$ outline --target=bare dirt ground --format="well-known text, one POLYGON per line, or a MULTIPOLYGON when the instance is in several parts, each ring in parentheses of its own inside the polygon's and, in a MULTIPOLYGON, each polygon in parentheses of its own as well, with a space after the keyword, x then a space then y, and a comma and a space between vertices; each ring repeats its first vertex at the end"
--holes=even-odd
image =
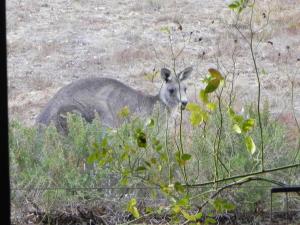
MULTIPOLYGON (((183 36, 191 36, 183 54, 184 58, 177 64, 182 70, 184 66, 194 65, 195 70, 189 93, 192 98, 195 92, 200 86, 200 78, 206 74, 209 67, 221 65, 221 71, 231 70, 232 66, 231 58, 233 49, 237 47, 236 64, 239 75, 236 85, 241 102, 254 99, 257 93, 257 85, 250 53, 245 43, 233 27, 231 16, 233 15, 222 0, 121 0, 92 0, 88 1, 80 0, 9 0, 7 4, 7 32, 8 54, 9 96, 10 119, 18 119, 29 125, 33 124, 36 116, 58 89, 74 80, 91 76, 110 77, 118 79, 131 86, 149 93, 156 93, 160 86, 160 81, 157 77, 153 82, 146 75, 163 67, 172 67, 169 42, 167 35, 160 29, 166 26, 177 29, 181 24, 183 36), (234 39, 239 41, 234 45, 234 39)), ((289 77, 295 80, 295 109, 299 115, 300 111, 300 0, 265 0, 259 2, 262 4, 261 13, 254 19, 258 21, 264 19, 264 13, 271 12, 268 26, 262 32, 262 40, 256 51, 262 82, 264 99, 269 99, 272 111, 278 115, 284 110, 289 109, 291 95, 289 77)))

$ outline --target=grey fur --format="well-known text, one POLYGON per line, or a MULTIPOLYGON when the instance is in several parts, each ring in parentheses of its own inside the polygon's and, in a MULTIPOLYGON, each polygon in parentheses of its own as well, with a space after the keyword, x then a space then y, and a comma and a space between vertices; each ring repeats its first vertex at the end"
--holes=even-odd
POLYGON ((116 80, 108 78, 89 78, 76 81, 62 88, 49 102, 37 118, 36 122, 39 124, 49 125, 52 120, 59 131, 67 131, 66 119, 64 115, 69 112, 78 112, 86 121, 91 122, 95 117, 95 113, 98 113, 103 124, 110 127, 115 127, 119 125, 119 121, 118 112, 125 106, 129 107, 130 112, 143 116, 151 114, 154 106, 158 102, 170 110, 171 110, 181 103, 183 107, 187 104, 186 91, 186 86, 180 82, 184 80, 191 74, 192 68, 188 67, 171 79, 171 71, 164 68, 161 71, 161 78, 165 81, 159 93, 154 96, 142 93, 116 80))

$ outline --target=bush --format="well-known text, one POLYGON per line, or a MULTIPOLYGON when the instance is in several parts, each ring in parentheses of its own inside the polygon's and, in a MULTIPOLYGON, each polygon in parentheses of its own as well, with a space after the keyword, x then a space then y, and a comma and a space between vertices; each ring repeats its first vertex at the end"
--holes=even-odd
MULTIPOLYGON (((117 129, 102 128, 98 118, 91 123, 85 122, 82 118, 76 115, 68 115, 68 124, 69 132, 65 136, 58 133, 52 125, 42 130, 35 128, 28 128, 15 121, 10 124, 10 149, 12 188, 29 189, 43 188, 43 196, 37 201, 42 205, 55 206, 54 202, 73 202, 101 197, 117 199, 116 193, 110 190, 102 191, 83 189, 87 187, 119 187, 123 185, 127 187, 142 187, 153 186, 160 187, 152 192, 156 197, 165 198, 165 204, 171 204, 174 212, 179 207, 187 210, 206 201, 210 196, 211 186, 204 186, 199 196, 199 188, 186 189, 185 185, 199 184, 214 180, 215 173, 214 162, 214 144, 218 138, 218 130, 220 126, 220 115, 218 111, 213 111, 208 122, 189 130, 185 125, 182 129, 182 139, 170 132, 166 132, 163 116, 157 114, 145 121, 138 118, 134 118, 117 129), (62 188, 54 192, 50 188, 62 188), (82 190, 71 189, 75 187, 82 187, 82 190)), ((219 179, 227 177, 255 172, 259 170, 259 150, 252 154, 248 152, 242 136, 236 133, 232 128, 233 122, 227 114, 227 110, 222 110, 223 116, 219 153, 222 163, 217 165, 219 179)), ((266 154, 266 167, 270 168, 287 165, 295 152, 286 150, 288 145, 284 138, 285 127, 271 118, 266 104, 262 113, 266 154)), ((254 210, 259 201, 269 197, 265 189, 259 189, 253 186, 240 187, 237 191, 228 192, 226 197, 237 206, 244 206, 243 210, 254 210), (249 207, 245 208, 245 201, 249 207)), ((289 183, 298 179, 294 173, 286 174, 285 170, 263 176, 267 178, 289 183)), ((242 116, 257 119, 253 106, 249 105, 242 116)), ((250 133, 256 145, 259 146, 259 129, 256 125, 250 133)), ((149 196, 149 190, 131 192, 126 199, 138 196, 149 196)), ((207 210, 217 213, 212 201, 207 210)), ((121 190, 118 194, 126 194, 127 190, 121 190)), ((13 195, 15 201, 21 200, 13 195)), ((131 211, 136 206, 131 206, 131 211)))

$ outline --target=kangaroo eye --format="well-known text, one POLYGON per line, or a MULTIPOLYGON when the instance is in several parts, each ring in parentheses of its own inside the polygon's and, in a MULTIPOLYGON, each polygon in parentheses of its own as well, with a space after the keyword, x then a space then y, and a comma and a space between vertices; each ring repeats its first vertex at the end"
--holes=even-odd
POLYGON ((172 88, 170 89, 169 90, 170 94, 172 94, 176 91, 174 90, 176 89, 172 88))

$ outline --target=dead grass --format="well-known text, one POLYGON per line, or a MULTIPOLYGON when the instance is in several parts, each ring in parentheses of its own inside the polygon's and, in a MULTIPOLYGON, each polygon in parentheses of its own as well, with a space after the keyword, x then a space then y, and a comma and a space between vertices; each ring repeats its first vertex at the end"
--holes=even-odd
POLYGON ((133 63, 133 64, 137 61, 149 60, 149 59, 153 58, 153 56, 149 50, 147 48, 143 47, 131 47, 124 49, 115 51, 112 56, 112 60, 119 64, 128 64, 133 63))
POLYGON ((288 143, 297 143, 297 139, 298 141, 299 139, 300 134, 296 125, 295 119, 292 113, 290 112, 284 112, 280 114, 279 114, 276 119, 279 123, 283 124, 287 129, 286 138, 288 143))
MULTIPOLYGON (((177 63, 178 70, 186 66, 193 65, 195 70, 193 83, 200 87, 200 78, 206 75, 208 67, 216 67, 218 59, 228 70, 232 65, 231 60, 232 52, 235 46, 234 41, 238 36, 229 25, 232 14, 226 7, 223 1, 208 1, 188 0, 176 2, 168 0, 102 1, 91 0, 88 4, 83 1, 55 1, 47 2, 13 0, 8 2, 8 53, 9 69, 10 101, 18 101, 25 92, 39 91, 40 98, 35 101, 44 101, 49 98, 47 91, 56 87, 60 87, 73 80, 93 75, 106 76, 116 78, 137 88, 141 89, 141 70, 146 72, 163 67, 172 67, 172 63, 169 42, 166 34, 160 31, 161 27, 168 26, 177 34, 175 46, 177 51, 182 45, 182 36, 193 32, 192 38, 177 63), (179 23, 182 25, 182 33, 178 32, 179 23)), ((267 94, 272 98, 278 98, 277 91, 287 87, 286 83, 279 78, 287 74, 295 74, 296 69, 295 62, 300 57, 299 8, 299 0, 264 0, 256 2, 261 7, 254 21, 260 24, 264 21, 262 13, 271 10, 269 28, 263 31, 263 41, 258 49, 259 65, 268 72, 269 76, 263 79, 265 84, 267 94), (288 68, 279 68, 287 54, 286 50, 288 44, 292 53, 288 68), (273 45, 268 44, 267 41, 272 41, 273 45)), ((237 63, 237 70, 241 75, 236 84, 240 96, 249 98, 255 96, 256 86, 249 53, 244 42, 238 40, 237 63)), ((36 105, 28 106, 25 101, 19 101, 19 107, 13 109, 16 115, 30 121, 31 117, 22 116, 22 103, 25 109, 36 105)), ((143 82, 147 90, 159 89, 159 82, 143 82)), ((243 32, 247 29, 247 24, 242 24, 243 32)), ((40 108, 33 108, 37 113, 40 108)), ((271 104, 275 107, 281 107, 275 104, 271 104)), ((25 98, 32 98, 29 94, 25 98)), ((300 88, 298 83, 295 87, 300 88)))
POLYGON ((53 87, 53 85, 54 85, 52 80, 50 79, 52 78, 46 77, 47 78, 43 77, 39 76, 40 77, 32 77, 32 79, 30 79, 29 83, 33 90, 44 91, 42 90, 48 89, 53 87))

